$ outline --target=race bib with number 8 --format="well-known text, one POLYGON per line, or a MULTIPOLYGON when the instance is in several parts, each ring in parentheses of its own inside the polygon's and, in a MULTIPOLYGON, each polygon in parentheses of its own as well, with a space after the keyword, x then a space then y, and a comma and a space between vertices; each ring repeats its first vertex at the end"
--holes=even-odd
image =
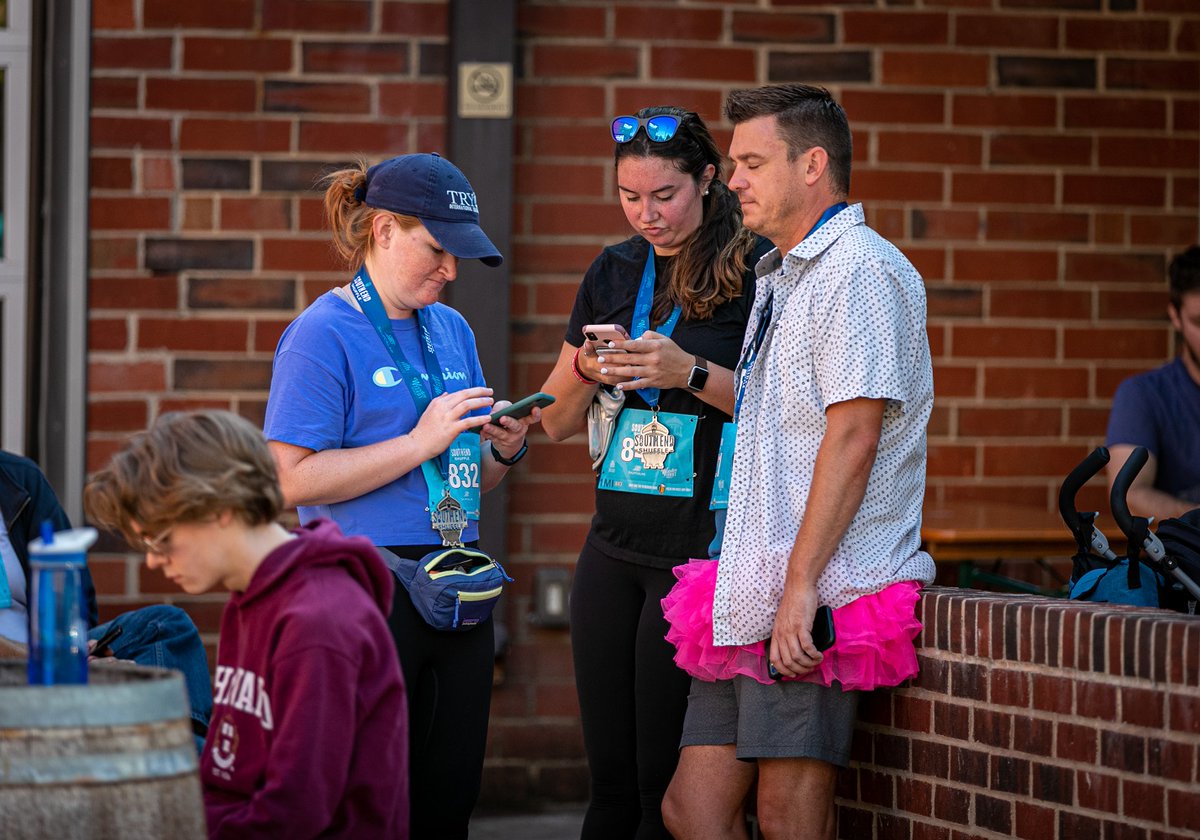
POLYGON ((610 447, 599 475, 599 489, 625 492, 682 497, 692 497, 694 485, 694 437, 698 418, 693 415, 659 412, 656 417, 649 410, 625 408, 619 416, 613 443, 610 447), (637 434, 654 419, 669 430, 673 449, 666 457, 662 469, 648 468, 637 450, 637 434))

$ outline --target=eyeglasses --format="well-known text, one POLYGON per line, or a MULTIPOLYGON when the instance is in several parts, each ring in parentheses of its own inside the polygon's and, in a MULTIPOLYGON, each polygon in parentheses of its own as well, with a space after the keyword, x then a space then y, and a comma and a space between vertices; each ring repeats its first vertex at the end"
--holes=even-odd
POLYGON ((161 556, 165 556, 169 554, 171 549, 170 544, 170 538, 173 527, 168 527, 153 538, 141 533, 140 540, 143 548, 150 553, 161 556))
POLYGON ((671 140, 676 134, 681 123, 680 118, 672 115, 658 115, 647 118, 640 118, 628 115, 623 115, 614 119, 611 126, 611 132, 613 140, 618 143, 626 143, 632 141, 640 129, 644 127, 647 137, 651 142, 662 143, 671 140))

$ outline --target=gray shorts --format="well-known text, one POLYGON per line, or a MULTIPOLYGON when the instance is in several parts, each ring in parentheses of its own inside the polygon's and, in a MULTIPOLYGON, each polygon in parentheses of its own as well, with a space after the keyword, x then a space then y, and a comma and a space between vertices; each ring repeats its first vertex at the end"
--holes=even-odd
POLYGON ((810 758, 845 767, 848 763, 860 691, 844 692, 839 685, 827 687, 805 682, 788 681, 764 685, 744 675, 730 680, 710 682, 692 679, 680 748, 688 746, 735 744, 737 758, 748 761, 763 758, 810 758))

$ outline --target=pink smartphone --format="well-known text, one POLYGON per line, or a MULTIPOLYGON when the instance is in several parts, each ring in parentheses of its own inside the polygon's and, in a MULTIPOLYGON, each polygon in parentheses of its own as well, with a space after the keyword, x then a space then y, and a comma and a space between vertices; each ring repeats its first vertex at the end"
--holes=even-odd
POLYGON ((629 340, 630 336, 621 324, 590 324, 583 327, 583 333, 586 339, 592 342, 594 350, 613 353, 626 351, 605 346, 610 341, 622 341, 629 340))

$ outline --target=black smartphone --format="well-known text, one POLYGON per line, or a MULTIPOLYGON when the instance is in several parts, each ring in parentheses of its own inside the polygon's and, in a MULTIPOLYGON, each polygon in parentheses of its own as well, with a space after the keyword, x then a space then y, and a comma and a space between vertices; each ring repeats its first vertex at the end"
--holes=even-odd
POLYGON ((529 415, 534 407, 543 408, 555 402, 555 396, 542 392, 538 392, 515 402, 510 405, 492 412, 490 416, 490 422, 499 425, 498 419, 502 417, 511 417, 519 419, 529 415))
MULTIPOLYGON (((835 628, 832 613, 832 608, 827 605, 820 605, 816 612, 811 632, 814 645, 818 650, 822 652, 832 647, 836 640, 835 628)), ((769 658, 770 648, 770 637, 766 641, 766 650, 769 676, 778 681, 783 675, 775 669, 769 658)))
POLYGON ((836 635, 831 606, 826 605, 820 605, 816 612, 811 632, 814 645, 818 650, 822 652, 832 647, 836 640, 836 635))
POLYGON ((97 641, 93 650, 95 656, 102 656, 104 650, 110 646, 123 632, 123 626, 119 624, 112 624, 101 637, 97 641))

